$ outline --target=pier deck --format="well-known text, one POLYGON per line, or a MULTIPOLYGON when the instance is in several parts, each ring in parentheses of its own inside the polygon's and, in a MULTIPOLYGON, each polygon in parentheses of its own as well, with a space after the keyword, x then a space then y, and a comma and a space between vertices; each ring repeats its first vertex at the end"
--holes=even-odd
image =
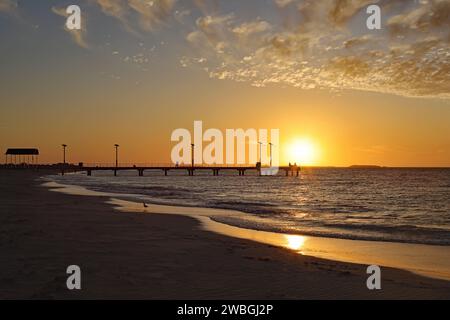
MULTIPOLYGON (((125 171, 134 170, 138 172, 138 176, 143 176, 145 171, 153 170, 162 171, 167 176, 170 171, 180 171, 178 170, 186 171, 189 176, 193 176, 196 171, 212 171, 213 176, 218 176, 220 171, 231 170, 236 170, 239 176, 244 176, 246 171, 255 171, 263 175, 265 170, 270 170, 270 167, 262 167, 262 169, 256 166, 190 166, 167 166, 163 165, 147 166, 140 166, 136 165, 128 166, 100 166, 85 166, 77 168, 76 171, 85 171, 89 177, 95 171, 112 171, 116 177, 118 171, 125 171)), ((283 166, 278 167, 278 171, 284 171, 286 176, 299 176, 300 167, 295 165, 283 166)), ((62 170, 62 175, 66 170, 62 170)))

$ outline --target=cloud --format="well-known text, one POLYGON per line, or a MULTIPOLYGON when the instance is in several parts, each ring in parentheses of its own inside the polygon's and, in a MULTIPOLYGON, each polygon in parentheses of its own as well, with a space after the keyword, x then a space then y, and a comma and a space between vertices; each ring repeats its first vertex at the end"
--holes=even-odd
POLYGON ((126 9, 125 2, 122 0, 95 0, 100 7, 103 13, 104 13, 108 15, 120 19, 118 20, 123 20, 125 15, 126 9))
POLYGON ((177 21, 182 24, 186 21, 184 21, 185 18, 190 16, 191 15, 191 11, 187 9, 183 9, 181 10, 177 10, 174 12, 174 16, 177 21))
MULTIPOLYGON (((89 47, 85 39, 87 30, 85 21, 85 17, 82 16, 82 20, 81 18, 82 23, 81 30, 71 30, 64 26, 64 30, 70 34, 74 42, 79 46, 83 48, 87 48, 89 47)), ((66 12, 66 8, 64 8, 52 7, 52 12, 58 15, 66 18, 69 16, 66 12)))
POLYGON ((370 0, 336 0, 331 2, 330 0, 331 6, 328 12, 329 19, 334 23, 338 25, 341 25, 346 23, 353 17, 363 8, 377 1, 370 0))
POLYGON ((205 16, 197 19, 195 23, 196 27, 195 31, 189 33, 186 37, 189 43, 198 49, 205 51, 205 53, 211 52, 219 55, 224 54, 230 44, 228 41, 232 33, 231 26, 235 16, 232 13, 227 15, 215 16, 205 16))
POLYGON ((198 52, 197 57, 183 57, 183 65, 200 66, 213 78, 247 82, 255 86, 265 86, 275 83, 306 89, 318 88, 330 90, 360 90, 416 97, 433 97, 450 98, 450 69, 449 24, 450 0, 424 0, 412 3, 399 0, 385 1, 351 0, 305 1, 274 1, 280 7, 296 5, 299 24, 293 25, 260 19, 242 21, 235 14, 209 15, 198 19, 194 30, 187 35, 186 39, 198 52), (375 32, 365 29, 365 7, 376 1, 382 8, 385 19, 384 30, 375 32), (355 28, 354 21, 362 21, 361 28, 355 28))
POLYGON ((101 9, 102 12, 117 19, 123 23, 128 30, 135 32, 134 21, 137 20, 139 28, 144 31, 154 31, 161 25, 165 23, 168 18, 172 16, 172 12, 177 0, 94 0, 101 9))
POLYGON ((437 28, 447 28, 447 32, 450 25, 450 1, 446 0, 433 0, 431 1, 423 1, 423 5, 419 6, 413 10, 393 16, 388 21, 387 25, 392 35, 396 36, 401 35, 405 36, 418 31, 423 32, 427 32, 437 28))
POLYGON ((343 43, 344 47, 347 49, 356 48, 354 47, 362 46, 370 42, 373 38, 371 35, 366 35, 359 37, 351 38, 347 40, 343 43))
POLYGON ((232 31, 239 36, 242 36, 247 37, 253 34, 261 32, 267 31, 272 27, 269 23, 265 21, 264 21, 259 20, 251 22, 243 23, 240 25, 235 27, 232 31))
POLYGON ((141 0, 129 0, 129 6, 133 9, 138 13, 141 27, 145 30, 153 30, 157 26, 163 23, 170 15, 176 0, 143 1, 141 0))
POLYGON ((15 12, 17 10, 18 4, 16 0, 0 0, 0 12, 11 13, 15 12))
POLYGON ((224 34, 224 29, 221 28, 224 26, 229 26, 234 18, 234 14, 227 14, 229 15, 215 16, 207 16, 196 19, 196 26, 198 27, 199 31, 206 35, 207 37, 212 38, 217 38, 224 34))
MULTIPOLYGON (((211 78, 247 82, 254 86, 266 86, 272 84, 288 85, 304 89, 320 88, 333 91, 346 90, 358 90, 397 94, 402 96, 450 98, 450 0, 423 0, 417 1, 395 0, 273 0, 271 8, 277 7, 277 15, 252 16, 251 10, 242 14, 237 9, 222 13, 219 0, 193 0, 189 2, 169 0, 91 0, 105 14, 118 20, 130 31, 137 34, 157 31, 172 21, 184 31, 186 42, 192 53, 181 58, 182 65, 202 68, 211 78), (367 30, 365 24, 367 5, 376 3, 382 7, 383 31, 367 30)), ((79 46, 88 47, 86 40, 87 30, 84 24, 81 31, 66 30, 79 46)), ((0 12, 16 12, 17 0, 0 0, 0 12)), ((130 56, 127 61, 139 63, 146 60, 139 56, 130 56)), ((65 9, 51 8, 56 14, 66 17, 65 9)))
POLYGON ((295 1, 296 0, 274 0, 277 6, 281 8, 283 8, 289 5, 295 1))

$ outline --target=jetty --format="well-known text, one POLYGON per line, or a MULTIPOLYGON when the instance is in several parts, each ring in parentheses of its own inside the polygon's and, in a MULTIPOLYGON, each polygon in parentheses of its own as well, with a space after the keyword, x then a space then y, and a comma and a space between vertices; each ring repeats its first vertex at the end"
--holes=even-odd
MULTIPOLYGON (((80 166, 75 168, 70 168, 75 171, 84 171, 90 177, 94 171, 112 171, 115 177, 119 171, 136 171, 139 176, 144 176, 144 171, 161 171, 166 176, 172 171, 182 171, 186 172, 188 176, 194 176, 195 172, 208 171, 212 172, 213 176, 219 176, 222 171, 235 171, 240 176, 245 176, 246 172, 250 171, 254 171, 260 175, 263 175, 265 170, 270 170, 272 168, 263 166, 261 167, 258 163, 254 166, 240 166, 234 165, 230 166, 204 165, 175 165, 171 164, 159 165, 103 165, 99 164, 95 165, 80 166)), ((278 167, 278 171, 284 172, 284 176, 299 176, 300 167, 296 165, 290 165, 288 166, 282 166, 278 167)), ((64 174, 64 167, 61 172, 64 174)))

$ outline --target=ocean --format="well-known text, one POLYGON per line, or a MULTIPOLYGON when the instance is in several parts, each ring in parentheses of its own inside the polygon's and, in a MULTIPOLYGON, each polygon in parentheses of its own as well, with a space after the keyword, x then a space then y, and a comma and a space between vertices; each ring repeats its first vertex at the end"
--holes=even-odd
POLYGON ((93 172, 92 176, 80 173, 48 177, 53 181, 68 185, 79 185, 91 190, 120 194, 126 199, 157 204, 232 209, 245 214, 232 214, 214 215, 212 219, 229 225, 251 229, 285 233, 347 239, 401 242, 440 245, 450 245, 450 169, 418 168, 304 168, 299 177, 245 175, 240 177, 233 171, 215 177, 208 171, 198 172, 192 177, 184 173, 170 172, 168 176, 159 171, 146 171, 143 177, 137 176, 137 171, 119 171, 118 177, 114 177, 112 172, 93 172))

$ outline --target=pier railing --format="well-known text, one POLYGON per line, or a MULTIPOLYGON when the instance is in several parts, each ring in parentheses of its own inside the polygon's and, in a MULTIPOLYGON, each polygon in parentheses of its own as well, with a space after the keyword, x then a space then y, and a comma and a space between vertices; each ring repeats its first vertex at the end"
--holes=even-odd
MULTIPOLYGON (((267 165, 251 164, 244 165, 234 164, 227 165, 217 164, 184 164, 162 163, 134 163, 86 163, 74 169, 76 171, 86 171, 87 175, 91 176, 93 171, 113 171, 115 177, 118 171, 132 170, 136 170, 139 176, 143 176, 145 170, 161 170, 167 176, 170 171, 186 170, 189 176, 193 176, 195 171, 200 170, 211 170, 214 176, 218 176, 221 170, 236 170, 239 176, 244 176, 247 170, 255 170, 260 175, 274 175, 270 172, 276 173, 280 170, 284 170, 286 176, 299 176, 300 167, 296 165, 293 165, 277 167, 272 168, 267 165)), ((64 174, 64 168, 61 173, 64 174)))
MULTIPOLYGON (((128 162, 124 163, 118 163, 117 168, 146 168, 150 169, 155 168, 190 168, 193 166, 190 164, 178 164, 163 162, 160 163, 156 162, 148 162, 144 163, 134 162, 128 162)), ((218 168, 239 168, 243 167, 248 168, 256 168, 256 164, 194 164, 194 168, 209 168, 213 167, 218 168)), ((117 164, 113 163, 83 163, 83 168, 115 168, 117 164)), ((263 167, 269 167, 267 166, 263 165, 263 167)))

